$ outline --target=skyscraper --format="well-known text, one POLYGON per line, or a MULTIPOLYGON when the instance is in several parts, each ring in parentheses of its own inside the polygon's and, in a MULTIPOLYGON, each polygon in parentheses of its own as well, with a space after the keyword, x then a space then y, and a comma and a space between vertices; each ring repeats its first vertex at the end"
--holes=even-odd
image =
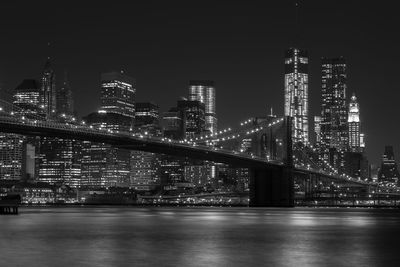
POLYGON ((60 87, 57 91, 57 114, 62 116, 63 117, 68 118, 72 118, 74 115, 74 103, 70 86, 67 76, 67 74, 65 71, 64 75, 64 79, 62 87, 60 87))
POLYGON ((348 108, 346 104, 346 99, 347 79, 345 58, 340 57, 338 58, 322 58, 322 86, 321 90, 322 94, 321 125, 321 145, 320 149, 322 158, 329 161, 333 166, 339 169, 344 168, 343 153, 348 149, 348 129, 347 125, 348 117, 348 108))
POLYGON ((107 112, 115 113, 130 117, 133 119, 135 115, 135 97, 136 89, 135 80, 131 77, 126 75, 122 72, 117 72, 103 73, 101 76, 101 98, 100 96, 101 105, 100 110, 107 112))
MULTIPOLYGON (((139 151, 131 151, 131 163, 130 186, 136 190, 151 190, 160 184, 160 155, 154 153, 139 151)), ((155 103, 147 102, 143 102, 141 103, 136 103, 135 126, 135 130, 146 136, 160 136, 161 132, 159 122, 159 108, 155 103)))
MULTIPOLYGON (((33 178, 34 174, 31 170, 27 170, 27 168, 31 169, 32 162, 28 162, 27 152, 28 150, 30 154, 32 150, 32 145, 28 144, 28 140, 33 142, 34 138, 15 134, 2 133, 0 136, 0 179, 10 179, 17 180, 23 178, 33 178)), ((41 90, 39 83, 35 80, 31 79, 25 79, 16 87, 13 93, 13 104, 20 109, 15 110, 14 114, 20 116, 32 117, 44 114, 40 108, 41 90)))
POLYGON ((397 167, 397 163, 395 162, 394 155, 393 147, 391 146, 385 146, 385 151, 382 157, 382 161, 381 166, 378 173, 378 181, 384 183, 390 183, 396 185, 398 185, 400 175, 397 167))
POLYGON ((178 109, 182 111, 184 120, 184 129, 186 139, 192 139, 202 134, 205 130, 205 104, 197 100, 191 100, 183 99, 178 101, 178 109))
POLYGON ((352 152, 361 152, 361 143, 360 136, 361 138, 360 127, 361 129, 360 112, 359 104, 355 95, 354 93, 349 104, 348 121, 349 144, 349 150, 352 152))
POLYGON ((308 56, 307 51, 296 49, 298 48, 291 48, 285 52, 285 79, 284 83, 285 101, 285 107, 284 112, 285 116, 291 116, 293 121, 292 133, 293 142, 303 142, 306 146, 309 142, 308 115, 308 56))
POLYGON ((14 92, 13 97, 13 104, 21 109, 19 112, 21 112, 24 114, 17 114, 19 115, 29 117, 31 116, 42 115, 42 111, 40 108, 41 94, 40 85, 36 80, 32 79, 24 79, 22 83, 18 85, 14 92))
POLYGON ((213 81, 201 80, 193 80, 189 82, 189 100, 194 101, 196 100, 199 101, 205 105, 205 130, 211 133, 215 133, 217 130, 216 104, 216 96, 215 89, 213 81))
POLYGON ((53 69, 51 65, 50 58, 47 58, 41 80, 40 104, 40 107, 43 111, 46 117, 46 118, 50 118, 56 116, 56 87, 55 74, 53 69))

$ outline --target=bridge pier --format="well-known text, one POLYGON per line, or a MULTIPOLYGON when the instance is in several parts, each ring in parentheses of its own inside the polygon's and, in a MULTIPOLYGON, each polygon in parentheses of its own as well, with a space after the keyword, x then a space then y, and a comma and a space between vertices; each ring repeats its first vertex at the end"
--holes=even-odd
POLYGON ((281 167, 279 168, 260 168, 250 169, 250 201, 249 205, 252 207, 294 207, 294 183, 291 168, 285 167, 281 167))

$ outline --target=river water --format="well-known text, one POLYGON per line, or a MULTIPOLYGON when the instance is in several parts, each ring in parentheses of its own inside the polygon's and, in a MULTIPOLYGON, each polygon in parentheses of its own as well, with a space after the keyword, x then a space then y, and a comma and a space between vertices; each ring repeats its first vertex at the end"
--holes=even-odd
POLYGON ((178 208, 96 207, 62 207, 60 208, 22 208, 19 216, 0 216, 0 266, 400 266, 400 210, 313 208, 275 209, 267 208, 178 208))

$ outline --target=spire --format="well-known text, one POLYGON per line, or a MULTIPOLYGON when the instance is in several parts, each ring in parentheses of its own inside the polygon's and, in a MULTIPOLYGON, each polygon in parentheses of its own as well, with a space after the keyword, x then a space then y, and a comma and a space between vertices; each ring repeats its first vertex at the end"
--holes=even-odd
POLYGON ((351 99, 352 102, 356 102, 357 100, 357 98, 354 92, 353 93, 351 99))

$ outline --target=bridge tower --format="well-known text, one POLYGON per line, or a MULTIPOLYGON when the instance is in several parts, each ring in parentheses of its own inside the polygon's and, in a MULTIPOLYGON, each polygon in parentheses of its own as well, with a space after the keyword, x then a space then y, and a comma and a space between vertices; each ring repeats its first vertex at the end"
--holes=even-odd
POLYGON ((284 121, 283 130, 285 151, 284 160, 284 165, 272 167, 271 166, 259 168, 261 167, 250 168, 250 201, 249 205, 253 207, 293 207, 294 205, 293 156, 292 133, 292 117, 287 116, 284 121))

